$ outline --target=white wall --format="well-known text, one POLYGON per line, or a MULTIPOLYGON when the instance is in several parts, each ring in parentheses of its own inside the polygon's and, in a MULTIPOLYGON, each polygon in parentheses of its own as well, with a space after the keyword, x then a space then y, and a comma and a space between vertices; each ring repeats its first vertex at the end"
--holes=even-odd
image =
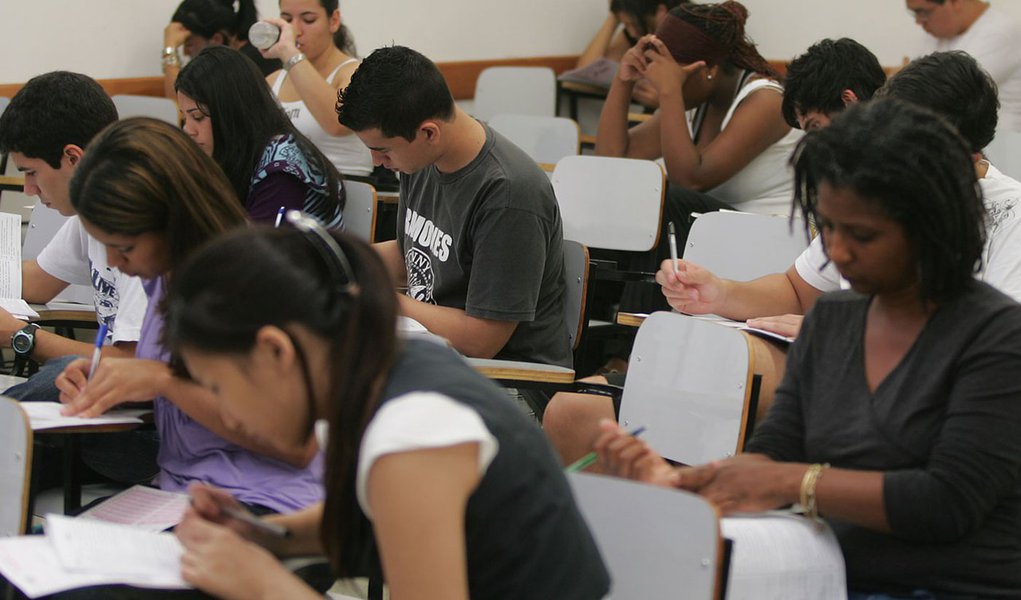
MULTIPOLYGON (((577 54, 604 17, 599 7, 607 5, 604 0, 341 0, 341 10, 362 55, 368 54, 373 48, 397 42, 420 50, 435 60, 442 61, 577 54), (565 31, 565 22, 575 22, 577 27, 565 31)), ((57 69, 79 71, 100 79, 159 76, 162 31, 180 0, 0 0, 0 83, 21 83, 36 74, 57 69)), ((262 15, 278 15, 276 0, 256 0, 262 15)))
MULTIPOLYGON (((396 42, 418 49, 438 61, 578 54, 604 17, 607 0, 341 0, 341 9, 363 55, 379 46, 396 42)), ((158 76, 163 27, 180 0, 0 0, 0 83, 23 82, 35 74, 60 68, 84 72, 98 78, 158 76)), ((822 37, 852 36, 873 50, 885 65, 898 65, 904 56, 915 54, 924 35, 908 15, 901 0, 744 0, 750 11, 749 32, 768 59, 789 59, 822 37)), ((1021 20, 1021 1, 996 0, 997 8, 1021 20)), ((256 0, 263 14, 276 14, 276 0, 256 0)))

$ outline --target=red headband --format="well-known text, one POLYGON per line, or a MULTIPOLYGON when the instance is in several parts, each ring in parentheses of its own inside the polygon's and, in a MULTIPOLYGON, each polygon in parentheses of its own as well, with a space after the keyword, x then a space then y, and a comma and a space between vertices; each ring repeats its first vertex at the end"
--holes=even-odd
POLYGON ((730 54, 730 49, 725 47, 701 30, 683 19, 672 14, 668 14, 656 30, 655 34, 666 46, 675 60, 681 64, 689 64, 700 61, 705 61, 708 66, 712 66, 727 58, 730 54))

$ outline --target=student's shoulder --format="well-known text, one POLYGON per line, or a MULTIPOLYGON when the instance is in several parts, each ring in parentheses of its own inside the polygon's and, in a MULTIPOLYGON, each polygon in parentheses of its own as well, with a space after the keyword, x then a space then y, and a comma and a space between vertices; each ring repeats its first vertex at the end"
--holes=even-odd
POLYGON ((543 211, 556 206, 552 185, 549 178, 532 158, 517 146, 497 132, 490 130, 494 140, 488 151, 491 164, 490 175, 494 183, 504 186, 508 192, 508 196, 513 197, 515 206, 522 208, 528 207, 543 211))

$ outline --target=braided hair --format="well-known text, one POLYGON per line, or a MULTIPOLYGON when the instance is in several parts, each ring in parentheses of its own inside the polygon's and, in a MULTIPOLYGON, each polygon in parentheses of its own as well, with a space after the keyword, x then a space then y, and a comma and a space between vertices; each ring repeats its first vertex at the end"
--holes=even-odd
POLYGON ((776 72, 759 52, 756 46, 746 34, 745 25, 749 14, 747 8, 739 2, 731 0, 716 4, 683 3, 672 9, 670 13, 704 32, 730 51, 723 66, 729 70, 738 68, 774 78, 779 77, 776 72))

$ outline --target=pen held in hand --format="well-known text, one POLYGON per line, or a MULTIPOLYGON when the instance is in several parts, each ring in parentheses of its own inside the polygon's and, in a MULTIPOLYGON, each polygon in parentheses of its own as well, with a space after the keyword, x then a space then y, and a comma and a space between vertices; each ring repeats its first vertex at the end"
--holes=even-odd
MULTIPOLYGON (((597 461, 598 457, 596 452, 592 451, 565 468, 565 472, 578 472, 583 470, 597 461)), ((640 426, 627 434, 633 437, 637 437, 646 430, 646 426, 640 426)))
POLYGON ((247 512, 230 507, 221 506, 220 509, 223 513, 232 518, 243 522, 253 527, 261 532, 280 538, 291 538, 291 532, 287 527, 261 519, 247 512))
POLYGON ((678 272, 679 264, 676 235, 676 231, 674 223, 672 221, 668 223, 668 239, 670 254, 672 262, 673 271, 675 274, 678 272))
POLYGON ((95 345, 89 370, 87 380, 90 381, 98 368, 101 357, 102 348, 104 344, 108 329, 108 323, 104 322, 100 324, 95 341, 95 345))

